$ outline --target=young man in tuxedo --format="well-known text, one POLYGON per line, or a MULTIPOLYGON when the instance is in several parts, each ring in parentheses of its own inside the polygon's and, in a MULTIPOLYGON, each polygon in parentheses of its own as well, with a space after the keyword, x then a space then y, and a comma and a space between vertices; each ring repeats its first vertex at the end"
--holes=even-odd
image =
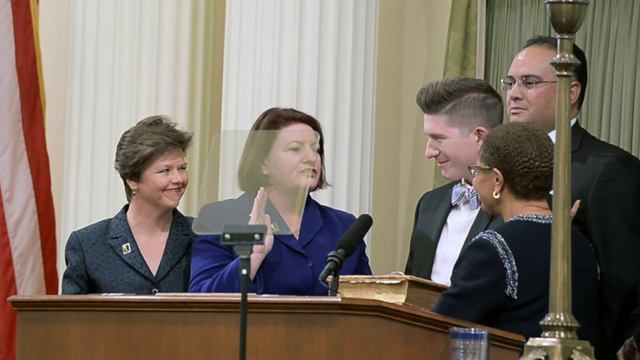
POLYGON ((500 95, 484 80, 468 78, 454 78, 430 83, 419 90, 416 101, 424 114, 423 130, 427 138, 425 157, 435 160, 443 175, 450 183, 427 192, 422 196, 417 205, 410 245, 410 251, 406 266, 405 273, 432 280, 449 286, 452 269, 462 248, 481 231, 494 227, 502 223, 501 219, 487 214, 481 209, 478 196, 471 185, 471 176, 468 170, 468 166, 476 163, 480 147, 485 136, 492 128, 501 124, 503 115, 503 104, 500 95))
MULTIPOLYGON (((638 284, 640 268, 638 257, 640 251, 640 163, 638 159, 620 148, 597 139, 580 126, 578 117, 585 95, 587 84, 587 62, 584 52, 575 44, 572 52, 580 62, 570 86, 571 132, 572 161, 571 170, 572 202, 579 199, 581 203, 573 222, 590 240, 596 252, 600 268, 599 310, 600 314, 600 341, 596 349, 596 358, 607 359, 614 358, 616 351, 634 327, 629 315, 638 304, 638 284)), ((556 39, 551 37, 537 37, 529 40, 524 47, 514 58, 507 75, 502 81, 509 121, 530 122, 538 125, 547 131, 555 143, 555 111, 556 81, 555 70, 550 62, 556 55, 556 39)))

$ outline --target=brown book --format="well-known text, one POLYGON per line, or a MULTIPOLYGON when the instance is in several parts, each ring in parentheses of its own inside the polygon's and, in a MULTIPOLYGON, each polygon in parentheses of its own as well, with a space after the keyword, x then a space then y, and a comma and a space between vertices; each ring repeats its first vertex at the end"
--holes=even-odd
POLYGON ((387 302, 401 304, 409 304, 425 308, 430 310, 435 304, 440 294, 449 287, 432 281, 409 275, 346 275, 339 278, 339 288, 340 296, 347 298, 354 298, 375 299, 387 302))

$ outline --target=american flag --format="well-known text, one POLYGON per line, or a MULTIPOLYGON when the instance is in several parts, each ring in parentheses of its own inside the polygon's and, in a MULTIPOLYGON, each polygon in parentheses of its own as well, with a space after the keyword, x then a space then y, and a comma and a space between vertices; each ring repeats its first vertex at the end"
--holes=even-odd
POLYGON ((49 162, 45 139, 44 116, 44 100, 38 36, 38 0, 0 0, 0 360, 16 358, 16 315, 7 299, 10 295, 56 294, 57 288, 55 221, 51 189, 49 162))

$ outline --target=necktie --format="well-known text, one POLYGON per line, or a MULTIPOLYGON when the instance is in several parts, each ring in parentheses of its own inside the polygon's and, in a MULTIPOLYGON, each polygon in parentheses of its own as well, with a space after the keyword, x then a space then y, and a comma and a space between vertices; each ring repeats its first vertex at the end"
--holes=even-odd
POLYGON ((479 208, 480 204, 480 201, 477 193, 473 187, 466 186, 460 183, 454 185, 452 192, 451 201, 452 208, 458 205, 467 204, 471 210, 475 210, 479 208))

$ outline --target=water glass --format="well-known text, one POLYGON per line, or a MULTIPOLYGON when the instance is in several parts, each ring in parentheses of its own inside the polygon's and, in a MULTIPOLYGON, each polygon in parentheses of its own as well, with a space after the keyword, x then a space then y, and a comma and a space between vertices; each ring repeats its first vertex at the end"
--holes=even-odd
POLYGON ((469 328, 451 327, 449 333, 450 343, 449 360, 489 360, 489 333, 487 329, 473 328, 469 328))

